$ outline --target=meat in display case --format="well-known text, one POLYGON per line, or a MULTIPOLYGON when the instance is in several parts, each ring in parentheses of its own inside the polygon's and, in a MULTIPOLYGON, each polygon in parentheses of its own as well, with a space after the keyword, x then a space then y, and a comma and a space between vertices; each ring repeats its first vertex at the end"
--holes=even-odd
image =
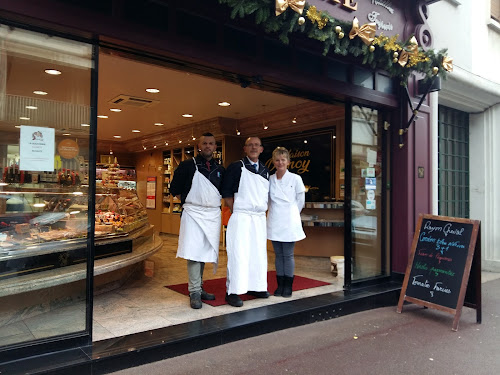
MULTIPOLYGON (((88 210, 89 198, 86 190, 79 188, 44 188, 32 189, 25 187, 19 187, 0 192, 0 280, 8 278, 84 262, 87 257, 88 210)), ((96 193, 95 220, 95 259, 132 252, 133 239, 150 229, 145 208, 139 200, 135 190, 115 188, 97 188, 96 193)))

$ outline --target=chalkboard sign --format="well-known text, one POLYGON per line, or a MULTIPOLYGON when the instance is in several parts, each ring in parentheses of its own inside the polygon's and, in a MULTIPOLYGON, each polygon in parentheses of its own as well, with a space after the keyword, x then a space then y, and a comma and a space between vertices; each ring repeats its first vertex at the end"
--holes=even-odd
MULTIPOLYGON (((478 293, 477 288, 480 287, 480 270, 475 269, 471 270, 473 258, 480 256, 480 251, 475 251, 479 232, 479 221, 466 219, 427 215, 420 215, 413 240, 409 263, 406 272, 397 311, 401 312, 404 301, 407 301, 448 312, 455 315, 453 330, 457 330, 462 307, 465 299, 469 277, 473 277, 475 290, 469 290, 467 306, 480 309, 480 303, 473 303, 480 300, 480 288, 478 293)), ((478 321, 480 321, 480 310, 478 310, 478 321)))

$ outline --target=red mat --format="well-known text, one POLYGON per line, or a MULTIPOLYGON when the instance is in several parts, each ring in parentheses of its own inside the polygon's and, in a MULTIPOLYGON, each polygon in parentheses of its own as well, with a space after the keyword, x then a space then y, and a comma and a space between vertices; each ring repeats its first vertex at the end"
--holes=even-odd
MULTIPOLYGON (((212 306, 219 306, 227 304, 225 300, 226 286, 226 278, 220 278, 218 279, 207 280, 203 282, 203 289, 215 295, 216 299, 212 301, 203 301, 203 302, 212 306)), ((299 276, 295 276, 292 289, 295 291, 307 289, 321 286, 330 285, 329 283, 311 279, 299 276)), ((267 275, 268 287, 268 291, 272 294, 277 287, 276 274, 276 271, 268 271, 267 275)), ((165 287, 187 296, 189 295, 187 283, 171 285, 165 287)), ((243 301, 248 300, 255 299, 256 297, 244 294, 239 296, 243 301)))

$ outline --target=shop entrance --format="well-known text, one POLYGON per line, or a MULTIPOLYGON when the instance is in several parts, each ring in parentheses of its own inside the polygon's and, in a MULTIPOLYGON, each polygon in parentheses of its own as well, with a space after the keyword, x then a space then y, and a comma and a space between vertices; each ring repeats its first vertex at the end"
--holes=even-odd
MULTIPOLYGON (((291 170, 302 177, 307 190, 302 219, 307 238, 296 245, 296 275, 303 279, 302 289, 293 293, 292 300, 343 290, 345 158, 344 154, 345 108, 343 104, 332 105, 269 91, 265 86, 254 88, 243 84, 219 80, 189 71, 180 71, 129 55, 118 55, 115 51, 102 49, 99 59, 98 152, 99 163, 97 185, 125 184, 134 189, 155 231, 163 241, 163 247, 146 258, 146 271, 141 261, 123 268, 118 275, 110 273, 108 281, 103 277, 94 299, 94 341, 241 311, 223 303, 220 307, 204 304, 201 310, 190 309, 188 297, 176 291, 174 286, 187 282, 186 260, 176 257, 181 208, 178 199, 170 194, 169 186, 178 164, 197 155, 197 138, 206 131, 214 134, 218 144, 216 156, 225 167, 243 157, 242 146, 247 136, 259 136, 265 148, 260 160, 273 170, 271 154, 275 147, 282 146, 291 151, 291 170), (128 182, 116 182, 114 175, 121 179, 128 182)), ((214 274, 210 263, 205 267, 204 280, 208 289, 210 281, 225 290, 226 258, 223 227, 221 235, 218 271, 214 274)), ((245 301, 243 310, 289 301, 280 296, 265 299, 245 301)), ((268 241, 268 271, 274 271, 274 253, 268 241)))

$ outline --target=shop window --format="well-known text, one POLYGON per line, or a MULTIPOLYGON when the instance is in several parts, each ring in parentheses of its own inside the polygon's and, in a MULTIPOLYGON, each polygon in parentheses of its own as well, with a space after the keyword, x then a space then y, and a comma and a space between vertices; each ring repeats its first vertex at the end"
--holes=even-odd
POLYGON ((491 18, 492 18, 497 21, 500 22, 500 0, 491 0, 491 18))
POLYGON ((371 89, 374 89, 374 74, 370 71, 369 70, 358 67, 354 67, 353 76, 353 83, 356 85, 371 89))
POLYGON ((139 24, 161 30, 168 30, 169 25, 168 20, 168 8, 167 4, 147 1, 126 0, 123 5, 123 12, 126 19, 139 24))
POLYGON ((5 26, 0 26, 0 76, 4 78, 0 87, 0 127, 2 134, 0 141, 0 350, 7 346, 60 336, 65 338, 88 335, 87 270, 89 258, 88 237, 92 219, 88 214, 94 198, 89 196, 90 116, 91 73, 93 66, 91 45, 5 26))
POLYGON ((298 70, 302 73, 307 73, 317 75, 323 75, 323 61, 322 57, 306 52, 302 50, 298 50, 297 57, 297 66, 298 70))
POLYGON ((244 54, 250 56, 256 56, 256 35, 246 32, 230 27, 225 26, 224 31, 224 47, 227 49, 240 54, 244 54))
POLYGON ((272 63, 279 64, 287 64, 287 65, 291 64, 292 58, 292 53, 290 47, 289 47, 278 41, 266 38, 263 42, 263 55, 265 60, 272 63))
POLYGON ((329 60, 327 64, 327 76, 330 78, 340 81, 347 82, 348 78, 348 65, 344 63, 340 62, 336 60, 329 60))
POLYGON ((376 90, 382 92, 389 94, 395 94, 395 91, 394 82, 390 77, 380 73, 378 73, 376 77, 376 90))
POLYGON ((189 13, 181 11, 176 11, 177 29, 177 33, 181 36, 187 37, 199 42, 210 44, 215 44, 217 39, 217 26, 214 20, 213 20, 189 13))
POLYGON ((441 106, 438 111, 439 115, 438 124, 439 124, 438 133, 438 211, 440 215, 468 218, 470 205, 469 196, 469 121, 467 113, 441 106))

